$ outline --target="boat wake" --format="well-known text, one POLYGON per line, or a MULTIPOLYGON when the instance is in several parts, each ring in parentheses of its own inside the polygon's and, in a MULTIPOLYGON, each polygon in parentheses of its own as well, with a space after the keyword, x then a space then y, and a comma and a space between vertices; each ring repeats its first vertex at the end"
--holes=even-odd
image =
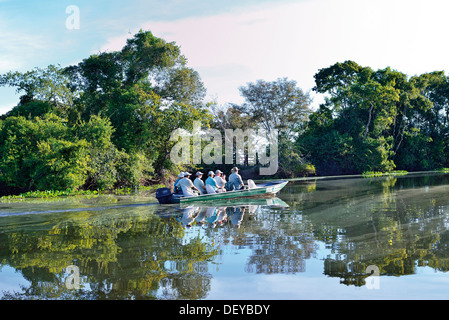
POLYGON ((14 212, 2 211, 0 206, 0 217, 16 216, 27 215, 46 214, 59 213, 71 212, 88 211, 100 211, 113 209, 124 208, 136 207, 151 206, 158 205, 158 203, 141 203, 137 204, 115 205, 105 206, 91 207, 69 208, 50 210, 23 211, 14 212))

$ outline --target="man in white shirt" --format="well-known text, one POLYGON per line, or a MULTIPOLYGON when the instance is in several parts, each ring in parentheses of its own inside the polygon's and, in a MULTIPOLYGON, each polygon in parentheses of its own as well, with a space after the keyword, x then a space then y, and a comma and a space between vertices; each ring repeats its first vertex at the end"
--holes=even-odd
POLYGON ((185 172, 184 174, 184 178, 179 181, 179 185, 181 186, 184 196, 188 197, 195 196, 199 196, 192 190, 198 190, 196 191, 200 192, 194 185, 192 181, 190 179, 190 175, 192 175, 188 172, 185 172))
POLYGON ((194 181, 194 184, 196 188, 200 191, 200 194, 205 194, 207 193, 205 185, 203 181, 202 180, 203 173, 198 171, 196 174, 197 177, 196 178, 194 181))
POLYGON ((225 186, 226 182, 226 180, 222 177, 223 173, 223 172, 219 170, 216 170, 214 180, 216 181, 217 185, 217 192, 226 192, 225 186))

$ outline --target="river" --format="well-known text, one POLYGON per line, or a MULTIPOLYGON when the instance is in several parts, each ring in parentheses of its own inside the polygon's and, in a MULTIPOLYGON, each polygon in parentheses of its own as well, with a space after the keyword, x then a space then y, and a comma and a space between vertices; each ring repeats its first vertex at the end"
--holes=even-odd
POLYGON ((118 299, 233 299, 251 299, 295 300, 304 299, 449 299, 449 174, 411 174, 393 177, 320 179, 304 181, 291 181, 275 199, 243 203, 235 202, 218 207, 158 205, 152 195, 75 197, 65 199, 0 202, 0 298, 5 299, 86 299, 95 300, 118 299))

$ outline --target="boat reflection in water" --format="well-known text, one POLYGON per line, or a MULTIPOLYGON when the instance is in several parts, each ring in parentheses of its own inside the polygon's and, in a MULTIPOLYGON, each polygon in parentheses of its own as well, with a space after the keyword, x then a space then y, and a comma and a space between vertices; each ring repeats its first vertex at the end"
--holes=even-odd
POLYGON ((209 205, 201 205, 197 204, 193 205, 184 205, 179 208, 181 212, 175 213, 175 217, 185 228, 189 228, 194 224, 203 226, 204 225, 208 225, 213 228, 227 223, 234 227, 239 228, 245 215, 254 215, 257 210, 260 206, 276 207, 281 208, 287 208, 290 206, 278 198, 270 198, 266 199, 248 199, 238 202, 235 201, 221 202, 213 206, 209 205))

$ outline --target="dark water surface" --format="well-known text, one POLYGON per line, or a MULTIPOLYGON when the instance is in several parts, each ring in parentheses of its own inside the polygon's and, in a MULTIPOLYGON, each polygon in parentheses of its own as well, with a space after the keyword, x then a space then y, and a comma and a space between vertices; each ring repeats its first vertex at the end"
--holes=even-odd
POLYGON ((71 199, 51 201, 0 202, 0 298, 5 299, 284 299, 449 299, 449 175, 427 174, 392 177, 333 179, 290 182, 273 201, 261 201, 248 204, 234 202, 214 207, 204 207, 149 204, 155 198, 102 196, 89 199, 71 199))

